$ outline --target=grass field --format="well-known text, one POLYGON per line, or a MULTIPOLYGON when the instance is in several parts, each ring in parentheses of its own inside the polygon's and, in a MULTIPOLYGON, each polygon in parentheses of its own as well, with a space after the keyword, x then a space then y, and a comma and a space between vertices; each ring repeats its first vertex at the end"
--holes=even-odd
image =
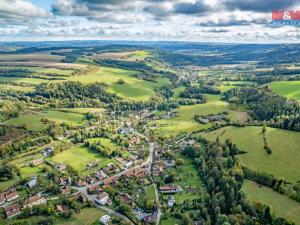
POLYGON ((117 94, 122 97, 131 99, 136 100, 146 100, 151 96, 155 94, 154 89, 156 87, 162 86, 170 82, 167 78, 157 78, 156 82, 152 82, 138 79, 135 76, 137 72, 133 71, 114 68, 105 67, 101 67, 99 70, 88 75, 82 76, 73 76, 66 79, 73 81, 78 81, 84 83, 88 83, 101 82, 105 83, 109 85, 109 90, 117 94), (120 79, 125 80, 125 84, 119 84, 116 82, 120 79))
POLYGON ((93 152, 84 147, 79 146, 75 146, 71 148, 53 156, 51 160, 57 163, 65 164, 70 166, 79 172, 83 172, 86 171, 86 165, 89 163, 93 163, 98 162, 100 167, 103 167, 112 161, 111 159, 105 158, 96 153, 93 152))
POLYGON ((212 124, 200 124, 194 120, 194 115, 198 114, 201 115, 205 115, 219 113, 223 111, 227 110, 227 103, 220 100, 220 95, 207 95, 208 99, 208 102, 204 104, 191 105, 185 106, 181 106, 178 110, 178 117, 173 118, 169 119, 164 119, 152 122, 152 125, 156 125, 155 129, 159 129, 164 135, 168 136, 172 134, 177 134, 181 132, 191 132, 197 130, 209 128, 212 124))
POLYGON ((34 87, 30 86, 22 86, 14 85, 4 84, 0 84, 0 90, 10 90, 15 91, 30 92, 34 90, 34 87))
POLYGON ((63 75, 71 75, 71 73, 75 70, 69 69, 59 69, 55 68, 41 67, 36 66, 36 67, 25 66, 21 67, 15 66, 0 66, 0 70, 1 68, 6 69, 22 69, 38 73, 51 73, 63 75))
POLYGON ((70 113, 58 111, 47 111, 45 112, 30 112, 26 114, 20 116, 16 118, 11 119, 5 122, 5 124, 15 126, 21 126, 24 124, 28 129, 33 130, 42 130, 46 128, 47 128, 47 124, 42 123, 41 120, 43 118, 59 123, 65 123, 72 126, 76 126, 80 124, 82 121, 84 117, 83 115, 76 113, 70 113))
POLYGON ((268 86, 272 91, 278 94, 286 97, 292 99, 300 100, 300 81, 277 81, 275 82, 269 83, 268 86))
POLYGON ((105 147, 109 148, 111 150, 116 150, 119 146, 111 141, 110 139, 106 138, 90 138, 86 140, 91 141, 89 142, 94 143, 100 141, 101 145, 103 145, 105 147))
POLYGON ((297 202, 291 199, 284 195, 278 193, 267 187, 261 186, 256 183, 252 181, 245 181, 242 187, 242 189, 246 194, 247 197, 252 200, 256 202, 261 202, 270 206, 271 210, 271 212, 276 214, 275 215, 278 217, 282 217, 287 218, 292 221, 296 223, 296 225, 300 225, 300 203, 297 202))
POLYGON ((250 84, 254 82, 240 81, 224 81, 221 85, 217 87, 221 92, 225 92, 232 89, 239 87, 239 85, 244 84, 250 84))
POLYGON ((300 135, 296 132, 272 128, 267 128, 267 132, 266 134, 268 143, 272 151, 271 155, 267 154, 263 148, 264 145, 261 133, 262 128, 260 127, 250 126, 252 127, 245 127, 241 128, 233 127, 227 127, 207 133, 200 134, 205 138, 212 141, 216 139, 217 135, 223 141, 230 138, 234 144, 235 142, 241 150, 247 151, 247 153, 239 155, 239 158, 242 164, 250 168, 270 173, 278 177, 284 178, 289 181, 295 182, 300 180, 299 174, 300 166, 299 162, 300 158, 300 135))

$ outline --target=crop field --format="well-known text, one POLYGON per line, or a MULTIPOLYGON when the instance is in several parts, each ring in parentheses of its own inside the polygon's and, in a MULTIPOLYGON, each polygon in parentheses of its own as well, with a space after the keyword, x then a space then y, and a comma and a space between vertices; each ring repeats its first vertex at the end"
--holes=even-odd
POLYGON ((11 119, 5 122, 6 125, 19 126, 25 125, 28 129, 33 130, 42 130, 46 128, 47 128, 47 124, 41 122, 43 121, 40 121, 44 118, 58 123, 65 123, 72 126, 76 126, 80 124, 84 117, 83 115, 76 113, 70 113, 58 111, 47 111, 45 112, 30 112, 22 115, 16 118, 11 119))
POLYGON ((149 54, 149 52, 142 50, 138 50, 134 51, 122 52, 118 52, 102 53, 95 56, 94 57, 98 59, 111 59, 118 60, 135 61, 141 61, 145 59, 149 54))
POLYGON ((1 54, 0 57, 0 62, 28 62, 32 61, 37 62, 61 62, 59 61, 65 57, 54 55, 46 54, 42 54, 36 53, 38 54, 1 54))
POLYGON ((154 89, 156 87, 162 86, 169 83, 169 80, 165 78, 159 78, 154 82, 147 81, 138 79, 135 76, 137 72, 133 71, 114 68, 105 67, 101 67, 99 70, 88 75, 82 76, 74 76, 67 78, 67 80, 78 81, 84 83, 88 83, 101 82, 105 83, 109 85, 109 90, 117 94, 122 97, 131 99, 136 100, 147 100, 151 96, 155 94, 154 89), (124 85, 116 83, 121 79, 125 81, 124 85))
POLYGON ((68 165, 70 166, 79 172, 83 172, 87 170, 86 165, 89 163, 95 163, 95 162, 99 163, 99 167, 103 167, 109 163, 113 161, 112 160, 105 157, 103 157, 96 153, 91 151, 88 149, 82 146, 75 146, 71 148, 53 156, 51 159, 53 162, 68 165))
POLYGON ((272 91, 278 94, 286 97, 291 99, 300 100, 300 81, 277 81, 275 82, 269 83, 268 86, 272 91))
POLYGON ((270 173, 277 177, 284 178, 289 181, 296 182, 300 180, 299 174, 300 166, 299 162, 300 158, 300 145, 299 147, 300 137, 297 132, 283 130, 272 128, 267 128, 267 132, 266 134, 268 143, 273 152, 270 155, 266 153, 263 147, 264 145, 261 133, 262 127, 251 126, 242 128, 232 127, 226 127, 207 133, 202 133, 201 136, 211 141, 215 140, 217 136, 223 141, 230 139, 242 150, 246 151, 248 153, 239 155, 239 158, 242 164, 252 169, 263 171, 270 173))
POLYGON ((242 189, 246 194, 246 195, 249 199, 254 201, 257 202, 261 202, 270 206, 271 209, 271 213, 275 213, 276 216, 288 218, 289 219, 296 223, 296 225, 300 225, 300 203, 297 202, 293 200, 286 196, 274 191, 271 189, 267 187, 261 186, 256 183, 252 181, 245 181, 242 187, 242 189))

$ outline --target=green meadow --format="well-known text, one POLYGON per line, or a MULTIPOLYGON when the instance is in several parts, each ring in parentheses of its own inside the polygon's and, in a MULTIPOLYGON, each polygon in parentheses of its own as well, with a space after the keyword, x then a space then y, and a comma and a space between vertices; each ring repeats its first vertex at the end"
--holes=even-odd
POLYGON ((300 100, 300 81, 275 81, 277 82, 272 82, 267 85, 272 91, 278 94, 286 97, 291 99, 300 100))
POLYGON ((268 187, 262 186, 252 181, 247 180, 243 182, 242 190, 245 192, 248 199, 252 200, 255 202, 261 202, 268 205, 271 209, 271 213, 276 213, 274 214, 278 217, 284 217, 295 222, 296 225, 300 225, 300 203, 297 202, 293 200, 286 196, 274 191, 268 187))
POLYGON ((85 147, 81 146, 75 146, 71 148, 55 155, 51 158, 51 161, 62 164, 68 165, 70 166, 79 172, 80 172, 82 176, 86 170, 86 165, 89 163, 95 163, 95 162, 99 163, 99 167, 103 167, 109 163, 113 160, 103 157, 96 153, 91 151, 85 147))
POLYGON ((0 90, 10 90, 15 91, 30 92, 34 90, 34 87, 30 86, 22 86, 16 85, 4 84, 0 84, 0 90))
POLYGON ((106 67, 101 67, 99 70, 88 75, 80 76, 74 76, 67 78, 67 80, 74 81, 78 81, 84 83, 88 83, 101 82, 105 83, 109 86, 109 90, 117 94, 122 97, 134 100, 146 100, 155 94, 154 88, 162 86, 170 83, 169 79, 160 77, 156 79, 156 82, 152 82, 138 79, 134 76, 138 73, 135 71, 125 70, 121 69, 106 67), (126 84, 120 84, 116 83, 121 79, 124 80, 126 84))
POLYGON ((252 169, 268 172, 279 178, 284 178, 289 181, 296 182, 300 180, 299 174, 300 166, 299 162, 300 158, 300 138, 299 133, 290 131, 272 128, 267 128, 267 133, 266 133, 268 144, 272 150, 272 154, 267 154, 263 147, 264 147, 261 131, 263 127, 251 126, 240 128, 228 126, 211 132, 201 134, 201 136, 211 141, 215 141, 218 136, 222 142, 229 138, 242 150, 246 151, 248 153, 239 155, 239 158, 242 164, 252 169))
POLYGON ((16 118, 11 119, 5 122, 6 125, 19 126, 25 125, 28 129, 33 130, 42 130, 46 128, 47 128, 47 124, 46 124, 41 121, 43 118, 59 123, 65 123, 71 126, 75 126, 80 125, 84 117, 83 115, 76 113, 56 111, 48 110, 50 111, 40 112, 36 112, 32 111, 22 115, 16 118))

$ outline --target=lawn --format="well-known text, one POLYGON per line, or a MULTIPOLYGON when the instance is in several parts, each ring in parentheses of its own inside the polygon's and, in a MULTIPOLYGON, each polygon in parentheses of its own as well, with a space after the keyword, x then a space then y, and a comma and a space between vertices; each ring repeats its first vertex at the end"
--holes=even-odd
POLYGON ((276 216, 280 217, 284 217, 289 219, 293 221, 298 225, 300 224, 300 203, 297 202, 291 199, 284 195, 278 193, 267 187, 261 186, 256 183, 252 181, 245 181, 242 187, 242 189, 246 194, 247 197, 252 200, 256 202, 261 202, 270 206, 271 210, 271 212, 274 212, 276 216))
POLYGON ((71 126, 76 126, 80 124, 84 118, 84 116, 80 114, 76 113, 70 113, 66 112, 56 111, 48 110, 50 111, 40 112, 30 112, 22 115, 16 118, 11 119, 5 122, 6 125, 20 126, 25 124, 28 129, 31 130, 42 130, 47 128, 47 124, 41 122, 41 119, 44 118, 59 123, 63 123, 63 122, 71 126))
POLYGON ((211 124, 200 124, 194 120, 194 115, 198 114, 201 115, 216 114, 227 110, 227 103, 220 100, 220 95, 207 95, 208 99, 208 102, 204 104, 198 104, 194 105, 182 106, 178 109, 178 116, 174 118, 168 119, 164 119, 151 122, 151 124, 155 130, 159 129, 164 135, 168 136, 172 134, 175 135, 181 132, 191 132, 196 130, 205 129, 211 127, 211 124))
POLYGON ((153 184, 146 187, 146 194, 147 200, 155 200, 155 192, 153 184))
POLYGON ((296 182, 300 180, 299 172, 300 168, 299 159, 300 161, 300 135, 296 132, 272 128, 267 128, 267 132, 266 134, 268 143, 272 151, 271 155, 267 154, 263 148, 264 145, 261 133, 262 127, 251 126, 242 128, 232 127, 226 127, 207 133, 202 133, 201 135, 211 141, 216 140, 217 136, 223 141, 230 138, 234 144, 235 142, 239 148, 247 152, 248 153, 239 155, 239 158, 242 164, 250 168, 267 172, 272 174, 277 177, 284 178, 289 181, 296 182))
POLYGON ((278 94, 286 97, 292 99, 300 100, 300 81, 277 81, 275 82, 269 83, 268 86, 272 91, 278 94))
POLYGON ((86 148, 82 146, 75 146, 71 148, 55 155, 50 159, 54 162, 57 163, 65 164, 70 166, 76 170, 81 173, 82 172, 86 171, 86 165, 89 163, 93 163, 98 162, 100 167, 103 167, 109 163, 113 161, 112 160, 101 156, 98 154, 93 152, 86 148))

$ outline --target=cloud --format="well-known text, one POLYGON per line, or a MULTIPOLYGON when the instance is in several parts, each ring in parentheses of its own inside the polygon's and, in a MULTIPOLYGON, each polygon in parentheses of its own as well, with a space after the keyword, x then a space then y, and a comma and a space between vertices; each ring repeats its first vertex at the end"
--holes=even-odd
POLYGON ((49 14, 46 10, 45 10, 36 6, 33 4, 27 1, 21 0, 0 0, 0 22, 4 23, 5 22, 11 24, 19 24, 26 21, 37 18, 44 18, 50 15, 49 14))
POLYGON ((229 10, 240 10, 244 11, 265 12, 270 12, 273 10, 279 10, 290 9, 299 4, 299 0, 224 0, 223 5, 229 10))

